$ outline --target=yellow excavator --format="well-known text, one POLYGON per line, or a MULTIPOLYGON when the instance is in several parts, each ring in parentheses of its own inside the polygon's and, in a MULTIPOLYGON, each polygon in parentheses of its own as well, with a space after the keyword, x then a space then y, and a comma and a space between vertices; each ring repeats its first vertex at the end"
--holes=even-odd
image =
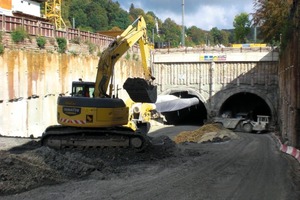
POLYGON ((157 99, 157 86, 154 85, 154 79, 149 62, 150 58, 150 50, 147 35, 146 23, 143 17, 139 16, 133 23, 104 50, 99 60, 95 82, 75 81, 72 82, 72 91, 71 96, 59 96, 57 102, 57 120, 59 125, 54 125, 47 127, 43 134, 41 139, 42 145, 48 146, 52 148, 91 148, 114 147, 128 147, 140 150, 144 148, 150 139, 130 120, 133 116, 129 116, 129 109, 122 99, 117 98, 113 93, 114 87, 112 83, 114 72, 114 66, 118 59, 122 57, 127 50, 138 42, 140 49, 144 74, 144 78, 135 77, 133 78, 129 77, 124 83, 123 87, 127 92, 132 101, 144 103, 155 103, 157 99))

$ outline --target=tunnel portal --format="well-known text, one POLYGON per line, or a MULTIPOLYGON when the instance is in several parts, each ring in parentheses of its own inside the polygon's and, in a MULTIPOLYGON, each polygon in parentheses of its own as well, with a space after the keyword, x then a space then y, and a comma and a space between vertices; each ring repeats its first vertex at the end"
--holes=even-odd
POLYGON ((272 117, 271 111, 265 100, 258 96, 252 93, 245 92, 241 92, 231 96, 223 103, 219 111, 218 115, 220 116, 231 117, 235 117, 244 116, 251 119, 255 120, 257 119, 257 115, 267 115, 271 117, 272 117))
POLYGON ((199 99, 199 104, 195 105, 175 111, 167 112, 163 112, 161 113, 165 118, 167 124, 178 125, 182 125, 186 124, 191 125, 203 125, 203 123, 207 118, 207 111, 203 102, 195 95, 189 94, 189 92, 187 91, 181 91, 179 92, 169 93, 180 98, 191 98, 195 97, 199 99))

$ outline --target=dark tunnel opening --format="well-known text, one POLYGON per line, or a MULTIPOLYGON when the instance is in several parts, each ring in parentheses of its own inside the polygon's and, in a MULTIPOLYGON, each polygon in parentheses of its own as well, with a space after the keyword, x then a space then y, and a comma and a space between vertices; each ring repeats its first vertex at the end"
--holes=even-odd
POLYGON ((245 116, 245 117, 250 119, 257 120, 257 115, 266 115, 271 117, 271 111, 265 100, 260 97, 256 95, 251 93, 244 92, 242 93, 238 93, 230 97, 225 101, 221 107, 219 112, 219 116, 234 117, 245 116))
MULTIPOLYGON (((186 108, 180 110, 169 112, 165 112, 161 113, 165 118, 167 124, 178 125, 203 125, 203 123, 207 118, 207 111, 204 104, 199 99, 199 104, 186 108)), ((181 98, 192 98, 194 97, 198 98, 197 96, 190 94, 186 91, 180 91, 182 92, 177 92, 170 94, 181 98)))

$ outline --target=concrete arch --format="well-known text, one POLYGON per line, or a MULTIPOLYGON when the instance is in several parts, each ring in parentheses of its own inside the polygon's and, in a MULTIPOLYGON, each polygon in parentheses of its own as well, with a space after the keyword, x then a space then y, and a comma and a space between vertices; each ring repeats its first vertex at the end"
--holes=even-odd
POLYGON ((277 101, 277 99, 275 99, 275 104, 273 103, 274 101, 274 97, 269 95, 268 94, 265 90, 260 89, 251 87, 240 87, 236 88, 232 88, 224 90, 222 90, 222 94, 215 95, 214 97, 215 103, 212 109, 213 110, 216 112, 218 112, 221 108, 224 103, 231 97, 237 94, 242 93, 246 93, 253 94, 259 97, 263 100, 265 101, 265 102, 268 106, 271 112, 271 117, 273 120, 273 122, 277 122, 278 118, 276 113, 277 113, 276 109, 275 109, 277 101), (217 102, 216 100, 217 98, 217 102))
POLYGON ((172 94, 177 92, 186 91, 188 92, 188 94, 196 96, 205 106, 207 110, 208 109, 207 106, 207 100, 196 90, 192 88, 185 86, 179 86, 177 87, 169 88, 166 90, 160 93, 162 95, 167 95, 172 94))
POLYGON ((198 92, 194 89, 189 87, 180 86, 182 87, 176 87, 169 88, 161 93, 159 94, 162 95, 175 95, 177 96, 182 95, 182 98, 190 98, 195 97, 199 99, 199 103, 198 104, 175 111, 167 112, 162 113, 166 119, 167 123, 174 124, 186 124, 184 123, 201 125, 207 120, 207 116, 208 110, 207 103, 204 97, 198 92))

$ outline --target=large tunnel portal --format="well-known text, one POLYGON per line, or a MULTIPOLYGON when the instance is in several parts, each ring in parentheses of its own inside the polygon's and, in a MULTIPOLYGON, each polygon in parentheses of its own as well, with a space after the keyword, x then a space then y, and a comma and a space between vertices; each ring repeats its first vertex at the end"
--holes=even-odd
MULTIPOLYGON (((250 119, 257 120, 257 115, 265 115, 269 116, 272 121, 272 112, 270 108, 264 99, 257 95, 252 93, 246 92, 241 92, 231 96, 226 100, 224 102, 220 108, 217 114, 220 117, 245 117, 250 119)), ((198 104, 178 110, 169 112, 161 112, 165 119, 167 124, 180 125, 186 124, 193 125, 202 125, 207 119, 207 110, 204 104, 196 95, 192 94, 187 91, 176 91, 178 92, 169 93, 181 99, 198 98, 199 102, 198 104)))
POLYGON ((220 109, 218 114, 219 116, 228 117, 237 117, 241 116, 241 115, 250 119, 256 120, 257 119, 257 115, 266 115, 272 117, 272 114, 270 109, 265 100, 258 96, 252 93, 244 92, 240 93, 238 93, 228 98, 222 105, 220 109))

